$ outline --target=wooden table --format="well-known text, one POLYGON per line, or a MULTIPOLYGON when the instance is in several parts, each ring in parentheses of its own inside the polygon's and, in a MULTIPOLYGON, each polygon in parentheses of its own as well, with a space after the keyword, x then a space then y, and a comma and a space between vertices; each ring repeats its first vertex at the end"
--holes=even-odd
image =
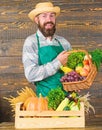
MULTIPOLYGON (((64 129, 63 128, 62 129, 59 129, 59 128, 54 128, 54 129, 53 128, 48 128, 48 129, 47 128, 41 129, 41 128, 40 129, 29 129, 29 130, 68 130, 69 129, 69 130, 102 130, 102 124, 101 124, 102 122, 100 122, 99 126, 94 124, 92 125, 87 126, 85 128, 66 128, 66 129, 65 128, 64 129)), ((0 130, 15 130, 14 123, 13 122, 3 122, 3 123, 0 123, 0 130)), ((24 130, 24 129, 18 129, 18 130, 24 130)), ((25 129, 26 130, 26 129, 25 129)), ((27 130, 28 130, 28 129, 27 130)))

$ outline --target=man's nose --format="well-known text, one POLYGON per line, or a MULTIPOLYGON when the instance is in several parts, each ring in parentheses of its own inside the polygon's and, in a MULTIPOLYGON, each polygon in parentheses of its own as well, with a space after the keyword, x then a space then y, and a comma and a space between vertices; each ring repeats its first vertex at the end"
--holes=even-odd
POLYGON ((50 22, 51 20, 51 16, 47 16, 47 21, 50 22))

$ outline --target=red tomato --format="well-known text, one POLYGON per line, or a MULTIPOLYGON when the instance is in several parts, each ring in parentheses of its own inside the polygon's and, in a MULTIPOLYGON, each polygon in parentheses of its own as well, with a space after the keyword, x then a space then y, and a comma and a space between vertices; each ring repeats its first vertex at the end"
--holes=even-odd
POLYGON ((83 65, 89 65, 89 60, 83 60, 83 65))

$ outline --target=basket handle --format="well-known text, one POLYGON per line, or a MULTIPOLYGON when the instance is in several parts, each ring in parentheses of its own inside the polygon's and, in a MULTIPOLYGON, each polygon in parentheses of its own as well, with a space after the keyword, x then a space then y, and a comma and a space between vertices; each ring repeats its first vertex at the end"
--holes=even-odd
POLYGON ((87 55, 89 62, 90 68, 92 65, 92 61, 90 57, 88 52, 85 50, 80 49, 76 50, 72 50, 67 52, 70 54, 74 52, 83 52, 87 55))

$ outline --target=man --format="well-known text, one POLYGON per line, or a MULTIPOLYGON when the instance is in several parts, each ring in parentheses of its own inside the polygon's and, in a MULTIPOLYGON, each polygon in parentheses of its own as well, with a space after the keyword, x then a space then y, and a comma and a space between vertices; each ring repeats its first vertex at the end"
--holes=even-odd
POLYGON ((40 92, 43 96, 47 96, 48 92, 52 89, 58 87, 62 87, 60 80, 63 74, 63 72, 61 72, 60 67, 61 66, 66 64, 68 55, 67 51, 71 49, 71 45, 70 44, 67 40, 62 37, 55 35, 56 27, 56 18, 60 13, 60 8, 57 6, 54 7, 52 3, 50 2, 45 2, 41 3, 38 3, 35 8, 35 9, 31 11, 28 15, 30 19, 36 23, 38 27, 38 29, 36 33, 30 36, 29 35, 25 41, 23 48, 23 60, 25 75, 29 82, 31 82, 35 84, 36 88, 36 93, 38 96, 40 92))

